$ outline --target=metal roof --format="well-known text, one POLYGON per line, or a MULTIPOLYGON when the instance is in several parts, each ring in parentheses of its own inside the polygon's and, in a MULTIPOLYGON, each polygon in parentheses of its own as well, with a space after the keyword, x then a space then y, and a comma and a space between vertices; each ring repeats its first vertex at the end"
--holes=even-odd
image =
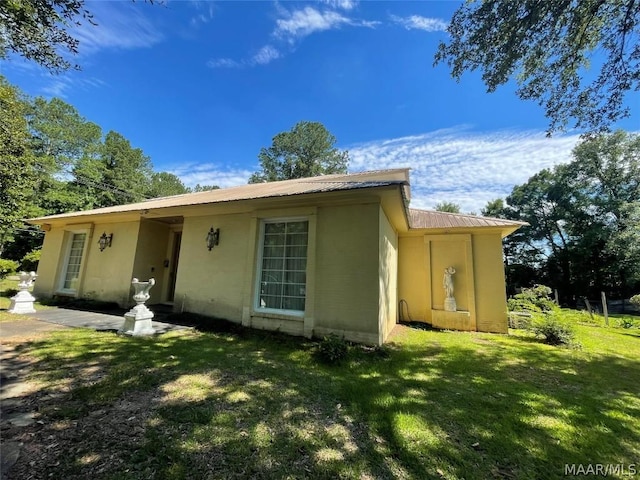
POLYGON ((141 202, 83 211, 66 213, 30 219, 34 223, 42 221, 92 215, 118 213, 174 207, 209 204, 274 197, 280 197, 304 194, 327 192, 408 184, 408 169, 395 169, 370 171, 348 174, 338 174, 264 183, 250 184, 233 187, 152 199, 141 202))
POLYGON ((526 222, 522 222, 490 217, 486 217, 473 215, 458 214, 427 210, 412 209, 408 209, 410 226, 411 229, 440 229, 463 228, 494 227, 518 227, 528 225, 526 222))

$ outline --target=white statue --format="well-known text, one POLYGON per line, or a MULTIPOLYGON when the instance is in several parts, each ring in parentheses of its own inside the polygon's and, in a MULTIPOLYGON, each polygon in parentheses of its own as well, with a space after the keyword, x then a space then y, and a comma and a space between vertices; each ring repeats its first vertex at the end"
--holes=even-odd
POLYGON ((443 281, 443 285, 445 292, 445 303, 444 307, 445 311, 456 311, 457 307, 456 302, 454 296, 454 290, 453 275, 457 272, 454 268, 450 266, 445 269, 443 281))

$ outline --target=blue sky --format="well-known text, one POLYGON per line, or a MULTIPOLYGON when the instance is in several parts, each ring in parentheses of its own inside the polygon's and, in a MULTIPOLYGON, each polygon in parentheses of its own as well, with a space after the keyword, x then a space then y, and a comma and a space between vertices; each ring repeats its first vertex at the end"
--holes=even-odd
MULTIPOLYGON (((0 72, 30 96, 61 97, 87 118, 107 130, 117 130, 150 157, 155 169, 176 173, 189 187, 197 184, 242 185, 259 166, 257 155, 261 147, 270 146, 273 136, 303 120, 322 122, 337 139, 338 148, 350 150, 350 171, 411 166, 412 207, 431 208, 440 201, 460 203, 464 211, 479 211, 488 201, 505 195, 540 169, 570 160, 570 151, 578 140, 577 132, 545 138, 547 120, 538 104, 518 100, 514 85, 507 85, 488 95, 478 73, 465 74, 460 84, 451 79, 446 66, 432 66, 438 42, 446 38, 445 27, 460 2, 358 2, 354 0, 332 0, 312 2, 198 2, 169 0, 162 5, 125 1, 86 2, 98 26, 82 25, 74 30, 81 43, 77 61, 83 69, 55 76, 16 57, 0 63, 0 72)), ((637 111, 618 124, 618 128, 638 130, 637 111)), ((638 103, 638 93, 627 95, 627 103, 638 103)))

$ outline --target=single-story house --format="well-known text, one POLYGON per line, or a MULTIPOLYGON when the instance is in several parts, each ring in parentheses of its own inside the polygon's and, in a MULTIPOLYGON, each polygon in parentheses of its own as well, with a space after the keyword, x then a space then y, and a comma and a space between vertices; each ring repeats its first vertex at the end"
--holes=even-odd
POLYGON ((172 304, 174 311, 185 311, 226 319, 246 326, 310 337, 334 333, 352 341, 382 345, 397 322, 402 308, 406 319, 408 311, 412 320, 430 323, 437 327, 489 332, 507 333, 507 320, 502 238, 518 229, 522 223, 493 218, 411 209, 408 168, 323 176, 241 186, 153 199, 138 203, 48 216, 29 220, 46 231, 34 293, 37 297, 68 296, 114 301, 126 308, 132 304, 131 278, 156 279, 148 304, 172 304), (444 270, 453 266, 455 310, 445 312, 444 270))

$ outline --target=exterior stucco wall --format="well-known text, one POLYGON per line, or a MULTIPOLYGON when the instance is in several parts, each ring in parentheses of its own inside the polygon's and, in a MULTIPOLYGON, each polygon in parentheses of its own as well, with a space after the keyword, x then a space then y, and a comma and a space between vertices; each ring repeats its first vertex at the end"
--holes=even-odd
POLYGON ((502 333, 508 333, 508 327, 504 266, 503 259, 502 241, 499 233, 489 235, 474 235, 473 238, 474 258, 475 271, 478 272, 476 286, 477 324, 478 331, 502 333))
POLYGON ((381 207, 379 210, 379 226, 380 230, 379 239, 379 344, 383 343, 387 338, 397 321, 397 279, 398 257, 398 239, 396 231, 393 228, 381 207))
POLYGON ((219 215, 184 218, 180 256, 177 273, 175 299, 175 309, 222 318, 239 323, 242 319, 242 308, 247 275, 253 275, 253 271, 248 268, 247 261, 248 241, 255 241, 250 236, 251 215, 247 214, 219 215), (206 248, 206 236, 211 227, 220 229, 220 243, 210 251, 206 248))
MULTIPOLYGON (((501 237, 500 232, 483 234, 450 234, 415 236, 407 236, 399 238, 398 294, 400 299, 406 301, 412 320, 433 323, 432 310, 443 310, 445 294, 442 284, 445 267, 452 266, 457 270, 454 276, 454 294, 458 311, 469 311, 469 320, 464 329, 503 333, 507 332, 505 281, 501 237)), ((403 320, 408 320, 406 306, 402 307, 403 320)))
MULTIPOLYGON (((98 224, 94 226, 93 234, 88 243, 88 248, 85 262, 84 273, 79 291, 79 296, 92 298, 97 300, 117 302, 121 307, 126 307, 133 303, 130 293, 133 267, 139 228, 139 222, 128 222, 112 224, 98 224), (113 234, 112 245, 101 252, 98 245, 98 238, 103 232, 113 234)), ((63 256, 60 261, 64 261, 63 256)))
POLYGON ((401 236, 398 240, 398 302, 403 301, 399 314, 400 319, 407 320, 430 322, 431 296, 429 292, 431 279, 426 267, 425 252, 425 244, 423 236, 401 236))
POLYGON ((45 298, 53 296, 56 289, 59 276, 58 273, 58 265, 63 260, 62 256, 63 254, 62 250, 65 234, 64 228, 53 228, 46 233, 44 239, 37 271, 38 276, 34 286, 33 293, 36 298, 45 298))
POLYGON ((75 296, 93 298, 97 300, 118 302, 121 306, 128 306, 132 268, 138 235, 138 222, 127 222, 110 224, 91 224, 71 225, 64 227, 55 227, 46 233, 38 269, 38 278, 34 287, 34 294, 39 298, 51 297, 60 293, 61 276, 65 266, 67 246, 72 232, 80 230, 87 232, 87 236, 79 284, 75 296), (113 234, 112 246, 101 252, 96 241, 102 233, 113 234))
POLYGON ((350 340, 375 344, 379 342, 378 320, 379 316, 379 274, 378 270, 379 250, 379 203, 347 205, 318 208, 317 229, 315 308, 315 333, 320 336, 330 332, 334 332, 350 340))

